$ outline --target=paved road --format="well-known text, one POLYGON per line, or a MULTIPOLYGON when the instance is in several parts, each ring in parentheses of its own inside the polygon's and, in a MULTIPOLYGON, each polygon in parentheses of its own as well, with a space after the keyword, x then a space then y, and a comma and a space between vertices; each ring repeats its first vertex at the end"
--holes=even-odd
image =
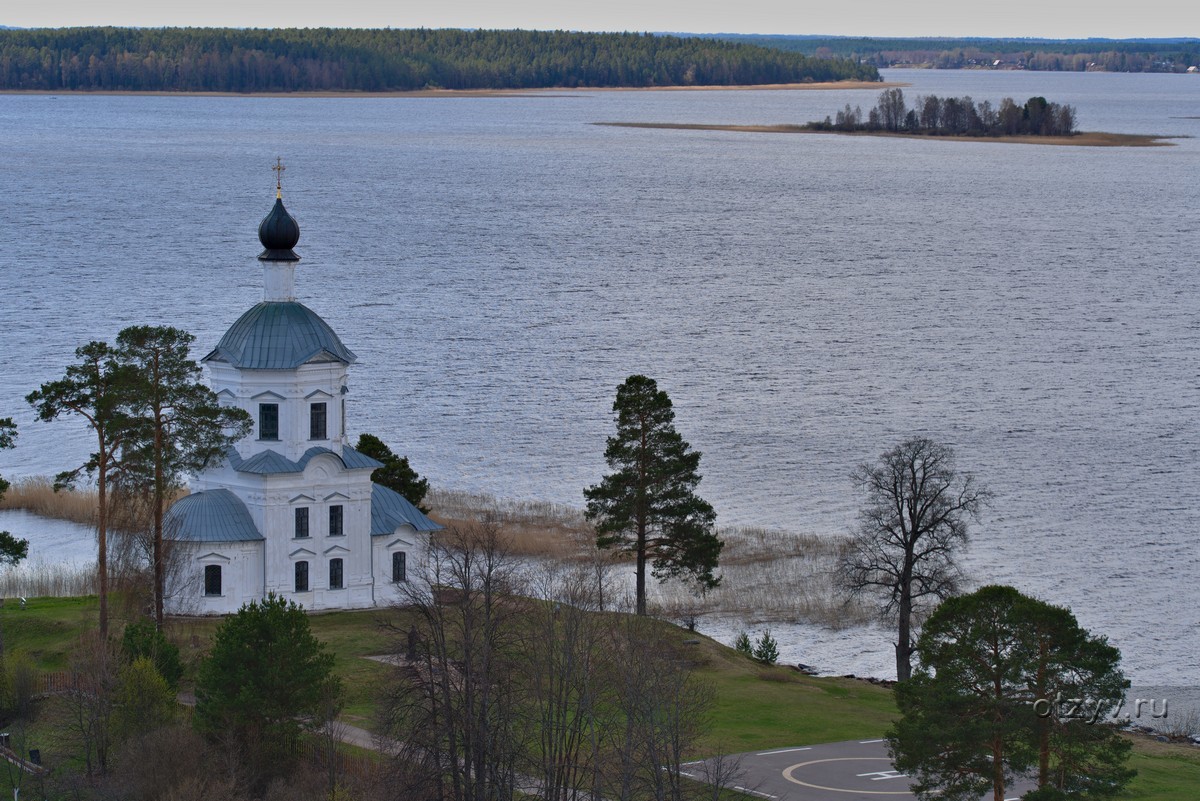
MULTIPOLYGON (((883 740, 867 740, 778 749, 735 755, 740 761, 741 777, 735 782, 737 789, 771 801, 914 801, 915 797, 908 789, 908 777, 895 771, 883 740)), ((703 761, 684 766, 684 771, 693 778, 703 781, 705 774, 703 761)), ((1032 785, 1022 784, 1010 790, 1009 797, 1014 801, 1032 785)))

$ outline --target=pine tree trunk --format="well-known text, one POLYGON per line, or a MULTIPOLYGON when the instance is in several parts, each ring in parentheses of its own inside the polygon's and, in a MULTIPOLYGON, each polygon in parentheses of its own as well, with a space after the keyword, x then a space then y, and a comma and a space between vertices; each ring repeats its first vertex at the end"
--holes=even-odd
POLYGON ((108 611, 107 526, 107 455, 102 440, 98 456, 97 489, 98 493, 97 530, 98 552, 99 631, 102 641, 107 640, 108 630, 108 611))
POLYGON ((636 614, 642 616, 647 615, 646 592, 646 549, 644 528, 639 528, 636 569, 636 614))
POLYGON ((156 422, 154 451, 155 455, 153 542, 154 576, 154 598, 156 627, 161 631, 164 623, 164 605, 163 601, 164 587, 163 542, 163 507, 165 499, 162 447, 162 426, 160 413, 156 422))

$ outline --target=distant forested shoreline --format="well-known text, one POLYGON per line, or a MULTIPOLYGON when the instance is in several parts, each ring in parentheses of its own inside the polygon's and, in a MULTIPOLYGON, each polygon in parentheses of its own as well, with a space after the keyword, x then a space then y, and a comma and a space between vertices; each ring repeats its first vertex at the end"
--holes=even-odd
POLYGON ((429 89, 500 89, 746 85, 851 80, 880 81, 877 68, 847 59, 818 57, 745 43, 649 34, 433 29, 332 29, 94 28, 0 30, 0 90, 83 91, 278 92, 328 91, 369 92, 429 89))
POLYGON ((1044 71, 1084 71, 1181 73, 1200 64, 1200 38, 1138 39, 1035 39, 967 37, 920 37, 900 38, 730 34, 706 34, 702 36, 733 42, 755 44, 813 56, 843 57, 880 67, 921 67, 943 69, 1022 69, 1044 71))

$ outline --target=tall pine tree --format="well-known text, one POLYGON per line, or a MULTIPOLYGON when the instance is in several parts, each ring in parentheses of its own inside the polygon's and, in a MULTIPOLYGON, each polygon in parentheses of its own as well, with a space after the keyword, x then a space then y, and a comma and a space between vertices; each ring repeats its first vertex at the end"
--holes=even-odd
POLYGON ((701 454, 691 449, 674 427, 674 414, 670 398, 648 377, 634 374, 618 387, 613 407, 618 432, 607 440, 605 459, 612 471, 600 483, 584 490, 587 518, 595 524, 599 549, 613 548, 634 555, 636 562, 636 610, 639 615, 646 615, 646 569, 649 562, 654 577, 660 581, 681 576, 692 579, 705 589, 715 587, 721 579, 714 574, 723 544, 714 531, 715 513, 712 506, 694 493, 701 478, 698 469, 701 454))
POLYGON ((60 472, 55 479, 55 490, 72 486, 82 474, 96 475, 98 500, 97 523, 99 610, 100 635, 106 638, 108 629, 107 595, 108 589, 107 545, 110 516, 110 481, 118 467, 122 448, 130 431, 125 408, 132 379, 131 371, 118 363, 115 352, 105 342, 93 341, 76 349, 77 363, 68 366, 62 378, 44 384, 26 397, 43 421, 53 420, 65 414, 72 414, 83 418, 96 436, 96 449, 85 463, 69 471, 60 472))
POLYGON ((120 331, 117 341, 120 361, 134 372, 129 397, 130 432, 124 447, 127 476, 152 500, 152 549, 155 619, 160 629, 163 621, 165 566, 163 544, 163 520, 168 493, 181 484, 185 474, 204 470, 224 457, 229 447, 248 433, 253 422, 245 410, 221 406, 210 388, 199 381, 201 369, 188 355, 193 335, 171 327, 133 326, 120 331))

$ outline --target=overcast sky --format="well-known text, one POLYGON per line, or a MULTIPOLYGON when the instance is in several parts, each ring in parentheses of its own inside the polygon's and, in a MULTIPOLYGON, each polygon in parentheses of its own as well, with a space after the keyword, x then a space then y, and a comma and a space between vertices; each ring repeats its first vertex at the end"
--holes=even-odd
POLYGON ((131 26, 336 27, 433 27, 558 29, 597 31, 662 31, 899 36, 925 35, 1022 36, 1057 38, 1111 37, 1115 38, 1200 36, 1200 11, 1193 0, 1005 0, 993 3, 976 0, 626 0, 200 0, 191 3, 176 0, 18 0, 0 5, 0 24, 21 27, 101 25, 131 26))

